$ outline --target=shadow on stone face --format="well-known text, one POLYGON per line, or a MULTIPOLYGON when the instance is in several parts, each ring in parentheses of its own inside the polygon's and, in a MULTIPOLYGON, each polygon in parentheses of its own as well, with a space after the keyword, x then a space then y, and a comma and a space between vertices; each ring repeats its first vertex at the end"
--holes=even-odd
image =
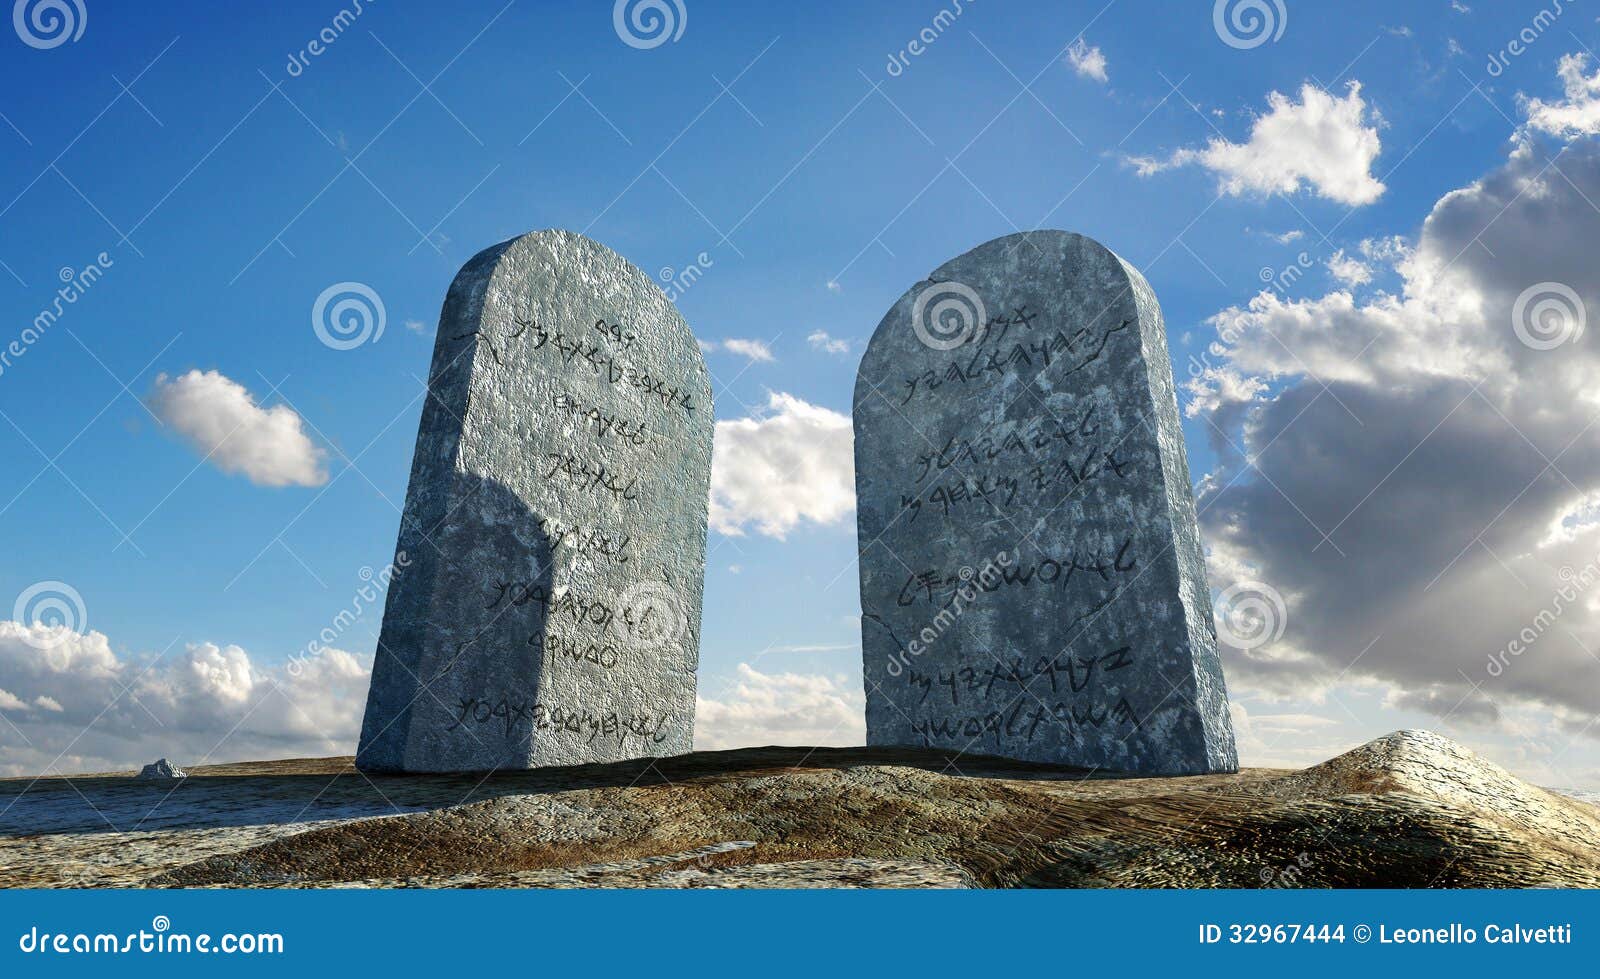
POLYGON ((356 765, 367 772, 462 771, 523 767, 531 756, 534 728, 526 716, 539 699, 548 616, 554 593, 554 547, 546 518, 532 511, 514 491, 495 478, 456 471, 447 490, 430 493, 414 511, 409 498, 398 549, 408 557, 411 567, 396 576, 388 597, 356 765))

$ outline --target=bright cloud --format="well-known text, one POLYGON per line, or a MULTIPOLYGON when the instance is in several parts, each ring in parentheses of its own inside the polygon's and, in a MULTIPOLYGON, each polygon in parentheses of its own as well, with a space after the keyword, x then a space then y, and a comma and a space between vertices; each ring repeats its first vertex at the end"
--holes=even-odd
POLYGON ((840 676, 789 673, 763 674, 744 662, 739 664, 733 687, 724 694, 697 698, 695 744, 698 750, 719 750, 749 746, 781 745, 800 746, 846 746, 865 742, 864 697, 859 687, 840 676))
MULTIPOLYGON (((1600 147, 1586 138, 1565 146, 1558 171, 1548 163, 1559 148, 1528 138, 1516 142, 1504 165, 1437 200, 1414 240, 1375 239, 1330 264, 1349 283, 1381 272, 1396 277, 1400 288, 1358 301, 1347 289, 1290 301, 1266 291, 1213 317, 1209 367, 1188 383, 1191 414, 1200 419, 1222 462, 1201 481, 1199 501, 1213 588, 1260 580, 1280 594, 1288 614, 1281 642, 1224 652, 1231 694, 1313 703, 1337 686, 1368 685, 1382 691, 1385 708, 1503 732, 1546 719, 1535 736, 1558 749, 1575 736, 1600 734, 1600 662, 1589 651, 1600 628, 1600 443, 1594 435, 1600 350, 1576 324, 1600 308, 1600 276, 1590 259, 1600 241, 1600 147), (1578 307, 1545 322, 1528 311, 1570 289, 1578 307)), ((1570 119, 1541 129, 1573 134, 1583 127, 1570 119)), ((1574 61, 1564 58, 1562 75, 1571 101, 1574 61)))
POLYGON ((758 533, 781 539, 804 519, 823 526, 840 522, 854 510, 853 433, 850 417, 782 393, 771 393, 766 410, 746 418, 722 421, 716 424, 710 499, 710 527, 725 534, 742 535, 752 524, 758 533))
POLYGON ((1068 48, 1066 55, 1067 63, 1078 75, 1104 83, 1108 81, 1107 60, 1100 48, 1088 44, 1084 38, 1080 37, 1068 48))
POLYGON ((832 355, 844 355, 850 351, 851 346, 848 340, 832 337, 827 331, 817 330, 808 335, 807 339, 812 348, 832 355))
POLYGON ((320 486, 329 478, 322 465, 324 453, 306 436, 300 416, 286 404, 263 409, 245 387, 218 372, 193 370, 178 377, 159 376, 149 402, 154 413, 183 437, 198 452, 224 472, 241 474, 259 486, 320 486))
POLYGON ((1307 188, 1320 196, 1352 206, 1374 203, 1386 190, 1370 171, 1381 149, 1377 123, 1361 95, 1361 85, 1352 80, 1343 99, 1307 83, 1300 91, 1300 102, 1275 91, 1268 96, 1269 112, 1255 119, 1248 142, 1238 144, 1216 136, 1202 149, 1182 149, 1165 161, 1139 156, 1128 160, 1142 177, 1182 165, 1199 165, 1218 175, 1222 192, 1235 196, 1250 194, 1292 194, 1307 188))
POLYGON ((1347 286, 1356 286, 1368 283, 1372 278, 1372 269, 1355 257, 1347 255, 1344 249, 1339 249, 1329 259, 1326 264, 1331 274, 1339 281, 1347 286))
POLYGON ((708 352, 720 350, 747 358, 751 363, 762 362, 772 362, 776 359, 767 342, 755 339, 732 338, 721 341, 701 342, 701 348, 708 352))
POLYGON ((330 649, 302 661, 297 670, 261 666, 240 646, 199 643, 152 660, 118 656, 103 633, 79 634, 0 620, 0 708, 16 728, 0 723, 0 742, 6 746, 0 775, 129 770, 165 756, 181 765, 287 757, 351 754, 355 747, 370 674, 370 658, 330 649))
POLYGON ((1584 70, 1589 60, 1587 54, 1567 54, 1560 59, 1558 73, 1564 88, 1564 99, 1549 103, 1536 98, 1521 98, 1523 110, 1527 117, 1527 125, 1533 130, 1556 136, 1571 137, 1600 133, 1600 68, 1592 76, 1584 76, 1584 70))

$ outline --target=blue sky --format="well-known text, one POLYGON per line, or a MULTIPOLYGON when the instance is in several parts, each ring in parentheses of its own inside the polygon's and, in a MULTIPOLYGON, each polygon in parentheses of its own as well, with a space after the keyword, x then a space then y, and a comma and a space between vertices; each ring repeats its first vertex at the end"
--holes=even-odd
MULTIPOLYGON (((1246 304, 1304 252, 1307 268, 1279 297, 1308 303, 1346 287, 1327 262, 1396 235, 1415 243, 1440 199, 1505 166, 1530 98, 1561 101, 1560 59, 1600 44, 1593 16, 1566 11, 1494 75, 1486 67, 1545 5, 1363 2, 1280 4, 1282 35, 1252 47, 1225 44, 1203 3, 970 3, 935 29, 940 2, 753 4, 682 0, 682 36, 648 49, 623 43, 607 5, 464 0, 441 8, 373 1, 319 53, 289 64, 343 9, 328 3, 118 5, 81 0, 82 35, 49 48, 0 35, 0 301, 15 336, 53 303, 61 274, 110 258, 101 278, 0 375, 1 600, 48 579, 71 584, 127 681, 152 662, 159 673, 195 646, 240 647, 256 670, 277 669, 321 631, 393 549, 438 308, 454 271, 478 250, 528 230, 560 226, 592 235, 651 273, 707 265, 677 304, 702 341, 761 340, 772 359, 709 350, 719 420, 771 417, 776 393, 847 416, 856 360, 886 308, 929 269, 987 239, 1044 225, 1095 236, 1141 268, 1161 297, 1178 374, 1216 338, 1214 315, 1246 304), (1382 144, 1368 171, 1384 189, 1368 201, 1309 176, 1287 191, 1226 187, 1227 173, 1181 153, 1220 140, 1244 146, 1275 93, 1303 105, 1307 85, 1330 101, 1359 99, 1358 119, 1382 144), (158 378, 216 370, 266 407, 287 406, 324 459, 325 483, 273 487, 224 470, 159 417, 158 378), (383 335, 351 350, 330 350, 311 328, 317 296, 337 282, 363 282, 383 300, 383 335), (849 348, 832 354, 807 339, 821 330, 849 348), (889 68, 925 28, 935 39, 889 68)), ((713 532, 708 561, 700 691, 725 709, 730 731, 806 731, 860 702, 853 516, 794 524, 780 539, 747 522, 741 535, 713 532), (816 718, 763 716, 772 697, 816 718)), ((1476 728, 1427 705, 1427 683, 1357 667, 1317 690, 1235 691, 1249 715, 1278 718, 1275 736, 1246 741, 1245 760, 1299 762, 1402 726, 1438 721, 1473 744, 1489 744, 1511 708, 1476 728)), ((0 759, 25 769, 57 753, 16 740, 53 713, 17 689, 0 759)), ((1193 478, 1224 467, 1210 415, 1187 419, 1193 478)), ((1396 265, 1370 246, 1361 291, 1403 291, 1396 265)), ((1600 779, 1585 733, 1572 761, 1538 775, 1577 784, 1600 779)), ((1277 368, 1245 409, 1270 407, 1307 379, 1277 368)), ((338 641, 343 650, 370 655, 381 617, 372 611, 338 641)), ((1518 690, 1505 703, 1538 712, 1538 691, 1518 690)), ((61 767, 111 756, 79 745, 61 767)), ((1540 138, 1593 141, 1581 124, 1540 138)), ((1341 376, 1334 383, 1381 390, 1387 380, 1341 376)), ((1486 465, 1502 450, 1493 438, 1480 448, 1486 465)))

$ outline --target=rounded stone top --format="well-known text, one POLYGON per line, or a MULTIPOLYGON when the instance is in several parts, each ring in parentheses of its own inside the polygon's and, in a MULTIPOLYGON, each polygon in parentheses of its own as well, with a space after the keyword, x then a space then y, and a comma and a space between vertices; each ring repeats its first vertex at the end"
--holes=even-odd
POLYGON ((512 307, 531 298, 559 303, 565 298, 599 299, 611 307, 605 312, 628 326, 650 327, 638 337, 664 362, 692 367, 709 403, 710 383, 701 348, 689 325, 653 277, 608 246, 579 233, 563 229, 545 229, 526 233, 482 250, 462 267, 451 286, 452 295, 459 289, 482 291, 490 304, 512 307))
POLYGON ((857 374, 856 401, 864 396, 863 385, 875 382, 908 356, 922 361, 930 354, 956 351, 983 336, 994 318, 1012 312, 995 306, 1023 292, 1067 297, 1085 313, 1083 319, 1119 317, 1137 320, 1143 314, 1160 313, 1153 292, 1139 270, 1101 243, 1076 232, 1046 229, 1003 236, 979 245, 944 264, 905 292, 886 314, 872 336, 857 374))

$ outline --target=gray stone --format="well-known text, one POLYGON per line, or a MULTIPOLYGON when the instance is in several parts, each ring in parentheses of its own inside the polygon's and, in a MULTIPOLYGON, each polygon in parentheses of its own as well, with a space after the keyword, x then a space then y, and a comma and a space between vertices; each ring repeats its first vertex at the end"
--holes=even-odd
POLYGON ((172 765, 167 759, 163 758, 155 762, 144 766, 136 778, 144 780, 166 780, 187 778, 186 773, 181 769, 172 765))
POLYGON ((1156 297, 1138 271, 1092 239, 1065 232, 1044 231, 993 240, 946 264, 903 296, 878 326, 860 367, 853 399, 867 736, 870 745, 918 745, 1136 773, 1167 774, 1235 771, 1237 763, 1164 327, 1156 297))
POLYGON ((530 768, 676 754, 691 751, 703 583, 713 411, 709 380, 697 342, 679 313, 648 275, 593 240, 563 230, 528 234, 482 252, 464 266, 450 287, 441 317, 357 760, 367 771, 426 772, 530 768))

